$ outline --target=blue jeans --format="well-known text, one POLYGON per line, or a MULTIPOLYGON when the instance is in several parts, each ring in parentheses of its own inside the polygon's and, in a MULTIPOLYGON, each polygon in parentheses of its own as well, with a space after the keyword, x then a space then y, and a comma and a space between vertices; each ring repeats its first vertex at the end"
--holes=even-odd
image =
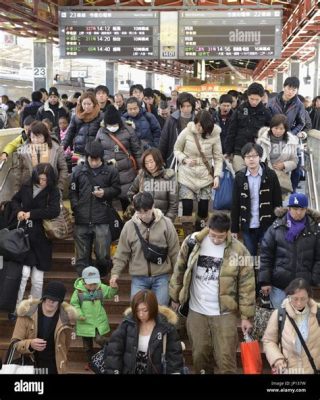
POLYGON ((300 169, 301 165, 301 152, 299 149, 297 153, 298 157, 298 161, 297 168, 292 171, 291 172, 291 181, 293 189, 293 192, 296 192, 300 179, 301 175, 300 169))
POLYGON ((250 229, 247 231, 243 231, 243 235, 244 245, 245 245, 252 256, 257 256, 258 246, 261 241, 263 237, 265 232, 263 229, 259 228, 252 228, 254 229, 250 229))
POLYGON ((168 305, 169 301, 169 274, 162 274, 162 275, 147 277, 149 276, 132 276, 131 289, 131 300, 135 294, 141 290, 146 289, 152 290, 155 294, 157 298, 159 305, 168 305))
POLYGON ((276 287, 272 286, 272 288, 270 294, 270 300, 272 304, 273 308, 278 309, 276 308, 280 308, 283 301, 286 297, 286 295, 284 291, 276 287))

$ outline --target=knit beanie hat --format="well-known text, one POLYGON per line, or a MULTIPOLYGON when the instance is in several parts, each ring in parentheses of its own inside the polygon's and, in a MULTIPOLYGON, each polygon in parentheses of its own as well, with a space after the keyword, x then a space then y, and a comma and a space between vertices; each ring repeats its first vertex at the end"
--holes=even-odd
POLYGON ((49 96, 54 95, 58 97, 60 97, 56 87, 51 87, 49 90, 49 94, 48 94, 49 96))
POLYGON ((114 125, 118 124, 121 125, 122 123, 121 117, 119 112, 113 105, 109 105, 106 109, 104 116, 104 122, 105 126, 108 125, 114 125))
POLYGON ((62 282, 58 281, 50 281, 44 290, 43 294, 42 299, 49 299, 53 301, 57 301, 61 304, 64 300, 64 299, 66 292, 66 288, 62 282))

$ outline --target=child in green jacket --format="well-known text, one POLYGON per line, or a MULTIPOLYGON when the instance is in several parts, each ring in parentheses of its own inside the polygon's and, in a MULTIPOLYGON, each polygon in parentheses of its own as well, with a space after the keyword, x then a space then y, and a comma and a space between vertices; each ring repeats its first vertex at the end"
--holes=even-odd
MULTIPOLYGON (((79 318, 76 325, 76 331, 77 335, 82 337, 83 341, 83 345, 88 357, 88 362, 90 362, 94 353, 93 348, 93 338, 99 346, 103 347, 107 340, 106 334, 110 331, 110 328, 108 318, 104 308, 103 300, 112 298, 118 293, 118 285, 114 283, 111 287, 102 283, 101 284, 99 270, 91 265, 83 270, 82 277, 76 280, 74 286, 75 290, 71 298, 71 303, 77 310, 79 314, 79 318)), ((90 367, 86 366, 86 370, 90 367)))

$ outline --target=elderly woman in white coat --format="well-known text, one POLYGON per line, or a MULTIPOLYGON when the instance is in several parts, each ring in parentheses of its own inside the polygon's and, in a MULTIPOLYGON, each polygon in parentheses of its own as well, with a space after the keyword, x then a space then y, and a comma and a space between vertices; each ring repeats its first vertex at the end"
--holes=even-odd
POLYGON ((262 340, 265 354, 270 365, 275 373, 302 374, 311 374, 315 373, 314 368, 319 371, 320 367, 320 352, 319 339, 320 335, 319 316, 319 306, 311 297, 311 287, 303 278, 295 278, 286 289, 287 298, 283 302, 281 308, 284 309, 283 314, 283 322, 279 323, 279 310, 275 310, 270 318, 264 335, 262 340), (313 367, 304 349, 300 339, 290 319, 291 318, 299 330, 313 360, 313 367))
POLYGON ((208 208, 211 197, 212 189, 218 189, 220 176, 222 171, 223 159, 220 135, 221 130, 219 126, 215 125, 211 113, 203 110, 198 113, 193 122, 189 122, 187 126, 179 135, 174 147, 174 154, 178 162, 178 170, 179 198, 182 202, 183 209, 182 224, 186 236, 194 231, 192 214, 194 200, 198 201, 198 210, 195 230, 198 231, 206 226, 206 220, 208 216, 208 208), (214 168, 211 167, 214 163, 214 168))
POLYGON ((295 170, 298 163, 297 150, 299 142, 297 137, 290 133, 288 131, 287 119, 285 115, 281 114, 277 114, 271 119, 270 128, 268 127, 261 128, 258 135, 257 143, 263 147, 263 155, 261 160, 267 163, 268 167, 274 170, 277 174, 283 195, 286 195, 287 193, 292 191, 292 186, 290 178, 291 171, 295 170))

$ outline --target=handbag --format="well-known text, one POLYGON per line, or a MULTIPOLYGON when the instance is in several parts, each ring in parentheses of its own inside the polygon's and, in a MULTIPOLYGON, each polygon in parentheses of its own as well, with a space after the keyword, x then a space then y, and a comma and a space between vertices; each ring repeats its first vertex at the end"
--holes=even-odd
POLYGON ((109 228, 112 240, 113 241, 115 241, 119 239, 122 229, 124 225, 123 221, 118 213, 110 204, 106 202, 107 212, 107 216, 109 228))
POLYGON ((69 210, 61 202, 60 207, 60 213, 57 218, 51 219, 43 219, 43 225, 46 237, 51 240, 54 239, 65 239, 73 235, 73 226, 71 214, 69 210))
POLYGON ((16 350, 16 346, 19 340, 14 340, 16 341, 11 342, 6 355, 4 363, 0 370, 0 374, 35 374, 35 369, 34 364, 32 360, 29 356, 21 355, 20 358, 13 360, 14 354, 16 350))
POLYGON ((123 144, 117 137, 113 135, 109 132, 108 133, 108 134, 112 140, 116 143, 127 156, 130 160, 132 164, 133 169, 137 172, 139 168, 137 162, 133 156, 134 155, 131 155, 127 149, 123 144))
POLYGON ((240 343, 240 347, 242 364, 244 374, 262 374, 262 360, 261 356, 259 343, 257 340, 253 340, 249 335, 245 335, 245 341, 240 343))
POLYGON ((231 210, 232 204, 232 197, 234 181, 234 178, 232 174, 229 170, 226 164, 224 162, 223 176, 221 180, 220 179, 220 184, 218 189, 212 191, 213 197, 213 210, 231 210))
POLYGON ((107 346, 108 344, 106 343, 103 348, 93 355, 89 364, 91 370, 96 374, 105 374, 106 372, 105 362, 106 358, 107 346))
POLYGON ((162 264, 166 261, 168 254, 168 247, 160 247, 152 244, 148 242, 143 238, 137 225, 134 222, 134 226, 137 234, 141 242, 143 252, 146 260, 155 264, 161 265, 162 264))
POLYGON ((270 318, 272 313, 273 313, 274 309, 270 300, 269 296, 264 296, 262 292, 260 292, 256 307, 255 312, 253 323, 253 329, 250 335, 256 340, 261 341, 267 327, 270 318))
POLYGON ((281 170, 273 170, 275 171, 278 178, 281 189, 282 189, 286 192, 292 192, 293 190, 293 189, 290 177, 285 171, 281 170))
POLYGON ((28 235, 24 228, 19 228, 20 221, 18 223, 17 228, 10 230, 7 228, 0 230, 0 255, 7 259, 11 261, 15 261, 20 262, 26 254, 30 249, 30 244, 28 235))

